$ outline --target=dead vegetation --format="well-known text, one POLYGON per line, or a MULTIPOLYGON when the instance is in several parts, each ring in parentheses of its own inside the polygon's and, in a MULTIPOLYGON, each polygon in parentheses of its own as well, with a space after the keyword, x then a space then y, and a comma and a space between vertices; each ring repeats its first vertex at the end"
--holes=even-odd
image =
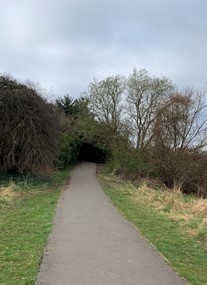
POLYGON ((8 186, 4 187, 0 187, 0 204, 2 203, 6 203, 11 201, 16 198, 19 197, 20 194, 15 191, 15 185, 12 181, 8 186))
POLYGON ((120 191, 120 193, 129 195, 137 204, 142 204, 146 205, 151 206, 156 209, 160 212, 168 216, 169 218, 178 222, 178 224, 184 232, 202 242, 207 250, 207 199, 202 198, 189 195, 185 195, 178 189, 173 191, 165 187, 155 183, 155 181, 143 180, 137 185, 122 180, 112 176, 108 176, 103 179, 116 191, 120 191))

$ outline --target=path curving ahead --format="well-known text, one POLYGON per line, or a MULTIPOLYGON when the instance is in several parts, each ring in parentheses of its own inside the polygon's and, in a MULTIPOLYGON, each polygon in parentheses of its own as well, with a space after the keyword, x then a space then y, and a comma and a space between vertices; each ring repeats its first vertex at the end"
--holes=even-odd
POLYGON ((82 163, 75 168, 71 174, 70 186, 64 191, 59 201, 52 231, 50 235, 47 247, 35 285, 182 285, 186 284, 168 265, 160 255, 141 237, 136 229, 127 221, 122 217, 103 192, 96 178, 96 165, 92 163, 82 163))

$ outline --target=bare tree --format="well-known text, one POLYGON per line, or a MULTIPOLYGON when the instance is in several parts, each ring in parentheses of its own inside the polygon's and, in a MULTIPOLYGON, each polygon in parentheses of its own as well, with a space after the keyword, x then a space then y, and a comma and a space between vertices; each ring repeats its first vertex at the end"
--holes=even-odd
POLYGON ((141 151, 147 148, 151 142, 153 137, 153 132, 152 130, 153 124, 156 118, 156 113, 155 111, 161 102, 167 98, 168 98, 174 89, 174 87, 170 81, 166 78, 152 77, 149 74, 145 69, 140 69, 138 72, 135 68, 132 75, 130 75, 127 82, 127 110, 129 118, 131 122, 131 126, 133 134, 135 138, 136 143, 136 148, 141 151))
POLYGON ((122 122, 121 118, 122 110, 122 96, 124 91, 124 87, 123 78, 118 75, 113 77, 109 77, 104 80, 100 81, 94 80, 94 82, 89 85, 89 94, 90 108, 94 114, 96 119, 101 123, 103 128, 105 128, 106 138, 109 142, 111 146, 115 144, 116 138, 118 132, 121 128, 122 122))
POLYGON ((116 131, 117 131, 120 125, 120 119, 122 108, 121 103, 123 91, 124 91, 123 80, 121 76, 118 75, 114 77, 109 77, 104 80, 100 81, 94 80, 94 82, 89 85, 89 91, 91 107, 92 110, 96 116, 96 117, 100 122, 104 122, 116 131))
POLYGON ((195 164, 191 163, 196 159, 198 162, 198 158, 206 145, 206 136, 207 118, 205 113, 206 111, 206 102, 205 104, 206 91, 202 89, 198 90, 188 89, 173 95, 168 101, 161 104, 157 109, 156 121, 154 127, 154 141, 155 145, 154 152, 156 156, 156 160, 161 170, 163 176, 172 183, 174 188, 180 188, 187 179, 191 179, 192 176, 196 176, 196 171, 195 164))

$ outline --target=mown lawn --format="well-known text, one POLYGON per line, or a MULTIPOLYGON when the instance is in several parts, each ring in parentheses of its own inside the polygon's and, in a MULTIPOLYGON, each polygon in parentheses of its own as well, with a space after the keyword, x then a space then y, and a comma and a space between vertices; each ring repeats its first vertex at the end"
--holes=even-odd
POLYGON ((143 186, 137 187, 127 182, 121 181, 108 176, 98 176, 105 192, 112 201, 118 208, 125 218, 132 222, 147 239, 156 247, 158 251, 164 255, 174 269, 191 284, 196 285, 207 285, 207 236, 206 219, 207 201, 203 201, 194 197, 186 197, 179 193, 171 193, 167 190, 151 189, 143 186))
POLYGON ((34 284, 44 250, 51 228, 57 201, 64 184, 68 178, 69 170, 65 171, 59 172, 49 179, 44 179, 36 178, 32 180, 25 181, 21 180, 10 183, 2 179, 0 191, 0 285, 30 285, 34 284))

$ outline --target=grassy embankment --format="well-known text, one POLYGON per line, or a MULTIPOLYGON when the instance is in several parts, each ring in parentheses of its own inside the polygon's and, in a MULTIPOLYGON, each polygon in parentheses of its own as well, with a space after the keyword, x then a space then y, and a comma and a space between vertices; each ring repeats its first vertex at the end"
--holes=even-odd
POLYGON ((48 235, 51 229, 52 222, 55 212, 55 207, 61 191, 68 178, 69 170, 58 172, 50 178, 30 178, 26 181, 18 178, 11 183, 4 178, 1 182, 0 189, 0 285, 30 285, 34 284, 43 252, 47 241, 48 235))
POLYGON ((123 216, 133 223, 140 231, 166 258, 174 269, 189 282, 194 285, 207 285, 207 200, 190 196, 183 195, 178 191, 174 192, 161 186, 149 186, 144 180, 136 186, 130 183, 111 176, 99 175, 100 181, 103 186, 105 192, 111 199, 121 212, 123 216))

